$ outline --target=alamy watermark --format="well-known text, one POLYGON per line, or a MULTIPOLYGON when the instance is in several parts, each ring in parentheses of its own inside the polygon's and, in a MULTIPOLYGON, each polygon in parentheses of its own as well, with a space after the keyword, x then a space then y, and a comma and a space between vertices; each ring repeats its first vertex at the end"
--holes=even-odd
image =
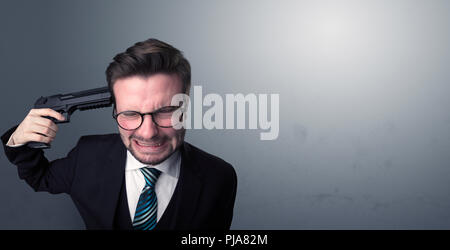
POLYGON ((251 93, 246 95, 240 93, 236 94, 225 94, 225 98, 218 94, 210 93, 203 97, 203 91, 201 86, 193 86, 193 90, 192 94, 194 99, 193 105, 189 96, 185 94, 177 94, 172 99, 171 105, 178 105, 182 102, 182 108, 175 112, 172 117, 172 121, 176 130, 181 128, 190 129, 259 129, 264 131, 260 133, 260 140, 274 140, 278 138, 279 132, 279 94, 255 94, 251 93), (270 108, 269 105, 269 96, 270 98, 270 108), (203 113, 204 107, 206 111, 203 113), (192 110, 194 113, 192 117, 192 110))

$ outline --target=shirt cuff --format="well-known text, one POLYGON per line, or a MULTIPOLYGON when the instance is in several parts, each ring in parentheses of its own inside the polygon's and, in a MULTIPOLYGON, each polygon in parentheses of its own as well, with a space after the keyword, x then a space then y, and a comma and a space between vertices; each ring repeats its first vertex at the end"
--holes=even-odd
POLYGON ((12 135, 11 135, 7 143, 6 142, 6 146, 11 147, 19 147, 25 144, 13 144, 12 135))

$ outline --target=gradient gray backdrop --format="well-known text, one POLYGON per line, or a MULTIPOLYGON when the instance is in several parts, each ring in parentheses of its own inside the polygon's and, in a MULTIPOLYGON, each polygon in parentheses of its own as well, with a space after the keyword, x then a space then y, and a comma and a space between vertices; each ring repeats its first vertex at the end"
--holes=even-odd
MULTIPOLYGON (((204 93, 280 94, 280 135, 276 141, 261 141, 257 130, 189 130, 186 140, 234 165, 239 181, 232 229, 409 229, 450 228, 450 120, 448 96, 450 92, 450 1, 379 1, 113 1, 1 1, 0 5, 0 80, 1 132, 20 122, 39 96, 77 91, 106 85, 104 72, 112 57, 136 42, 152 37, 165 41, 184 51, 192 66, 193 85, 202 85, 204 93)), ((84 229, 84 224, 68 195, 53 195, 35 192, 18 178, 16 169, 1 153, 0 158, 0 229, 84 229)), ((62 124, 52 149, 45 152, 50 160, 65 156, 81 135, 117 132, 109 109, 75 113, 70 124, 62 124)))

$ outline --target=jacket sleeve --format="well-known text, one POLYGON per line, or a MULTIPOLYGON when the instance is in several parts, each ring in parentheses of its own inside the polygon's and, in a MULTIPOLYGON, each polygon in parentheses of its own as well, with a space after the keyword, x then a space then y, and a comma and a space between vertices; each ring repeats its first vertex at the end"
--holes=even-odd
POLYGON ((53 194, 62 193, 70 193, 71 186, 75 173, 79 148, 78 145, 73 149, 69 153, 66 157, 49 162, 47 158, 44 155, 44 151, 41 149, 36 149, 24 145, 16 147, 5 146, 10 137, 17 127, 15 126, 2 135, 1 138, 6 156, 11 163, 17 166, 19 178, 24 180, 36 191, 45 191, 53 194))
POLYGON ((233 217, 233 213, 236 195, 237 185, 237 176, 235 171, 231 165, 231 175, 229 178, 230 187, 228 190, 228 195, 225 203, 224 210, 223 209, 224 214, 223 218, 224 218, 223 224, 223 228, 220 229, 230 230, 228 229, 230 229, 233 217))

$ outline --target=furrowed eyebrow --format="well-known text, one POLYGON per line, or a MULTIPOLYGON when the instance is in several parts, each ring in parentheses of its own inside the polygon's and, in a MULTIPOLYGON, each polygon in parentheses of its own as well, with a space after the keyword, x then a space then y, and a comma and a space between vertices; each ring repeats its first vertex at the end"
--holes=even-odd
POLYGON ((170 111, 175 109, 179 107, 177 106, 164 106, 166 107, 161 107, 161 108, 156 110, 155 112, 154 110, 155 113, 160 112, 166 111, 170 111))
MULTIPOLYGON (((181 106, 166 106, 162 107, 158 109, 151 112, 149 113, 156 113, 166 111, 170 111, 180 107, 181 106)), ((125 110, 119 113, 128 112, 136 112, 138 113, 145 114, 135 110, 125 110)))

